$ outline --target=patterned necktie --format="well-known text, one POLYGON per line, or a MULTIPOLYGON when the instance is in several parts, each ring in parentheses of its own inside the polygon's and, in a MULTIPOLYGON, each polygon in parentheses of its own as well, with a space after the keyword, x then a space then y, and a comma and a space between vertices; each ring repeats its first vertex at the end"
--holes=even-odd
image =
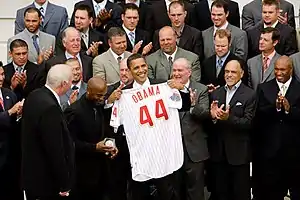
POLYGON ((135 33, 133 32, 129 32, 128 37, 129 35, 129 39, 132 45, 133 47, 135 43, 135 33))
POLYGON ((89 48, 88 43, 88 39, 87 34, 83 33, 81 33, 81 37, 84 42, 85 46, 86 44, 87 50, 89 48))
POLYGON ((39 9, 42 17, 42 24, 41 24, 43 27, 45 16, 45 11, 43 7, 42 7, 39 9))
POLYGON ((287 90, 287 86, 285 86, 284 83, 281 87, 282 96, 285 96, 287 90))
POLYGON ((217 62, 216 69, 216 76, 217 78, 222 68, 222 59, 219 58, 217 62))
POLYGON ((168 71, 169 69, 169 75, 171 79, 172 77, 170 76, 172 76, 171 72, 172 72, 173 61, 172 56, 169 56, 168 59, 169 67, 168 71))
POLYGON ((120 55, 117 59, 118 64, 120 64, 120 63, 122 59, 122 57, 120 55))
POLYGON ((101 9, 101 6, 98 4, 96 4, 95 7, 95 13, 97 17, 101 9))
POLYGON ((264 56, 263 59, 263 71, 265 72, 267 70, 268 66, 268 62, 269 58, 266 56, 264 56))
POLYGON ((19 65, 16 69, 16 71, 20 74, 21 74, 23 70, 21 66, 20 68, 19 65))
POLYGON ((40 50, 37 39, 39 37, 37 35, 33 35, 32 37, 33 41, 33 44, 36 50, 38 55, 39 55, 40 51, 40 50))
POLYGON ((4 103, 2 97, 0 97, 0 110, 3 110, 4 112, 4 103))

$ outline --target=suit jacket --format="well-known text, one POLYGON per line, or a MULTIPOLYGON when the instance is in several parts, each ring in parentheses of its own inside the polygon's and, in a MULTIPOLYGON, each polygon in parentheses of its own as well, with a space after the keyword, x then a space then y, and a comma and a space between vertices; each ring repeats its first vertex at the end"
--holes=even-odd
POLYGON ((16 118, 13 116, 9 116, 8 111, 11 108, 17 103, 17 98, 15 94, 11 91, 8 89, 4 88, 0 88, 3 97, 4 109, 0 108, 0 172, 5 164, 6 164, 9 151, 9 137, 13 134, 15 134, 16 118))
POLYGON ((293 74, 298 81, 300 81, 300 52, 296 53, 290 56, 291 60, 292 58, 293 66, 293 73, 295 74, 293 74))
POLYGON ((56 195, 61 191, 69 191, 72 187, 74 180, 74 145, 69 132, 63 113, 57 100, 53 93, 47 87, 43 87, 36 90, 28 96, 24 104, 22 122, 22 137, 21 141, 22 145, 22 184, 25 191, 30 191, 31 194, 35 196, 52 196, 56 195))
MULTIPOLYGON (((203 40, 201 31, 197 30, 197 29, 185 24, 178 44, 176 45, 181 48, 194 53, 198 55, 200 60, 201 62, 203 58, 203 40)), ((160 49, 159 38, 159 30, 156 30, 154 34, 153 41, 153 48, 155 51, 159 49, 160 49)))
POLYGON ((255 90, 256 90, 258 85, 261 83, 269 81, 275 78, 274 69, 274 67, 276 60, 281 56, 277 53, 276 52, 270 63, 265 73, 263 73, 263 60, 262 55, 258 55, 252 58, 247 61, 248 69, 248 76, 249 80, 248 81, 248 86, 255 90))
MULTIPOLYGON (((165 1, 154 1, 150 7, 150 12, 152 13, 153 21, 153 29, 156 30, 157 30, 165 26, 171 26, 171 22, 169 18, 165 1)), ((195 15, 194 5, 186 1, 184 1, 185 8, 187 12, 187 15, 185 19, 185 23, 189 25, 194 27, 196 23, 195 18, 196 18, 195 15)))
MULTIPOLYGON (((66 28, 67 28, 69 24, 68 19, 68 14, 66 8, 48 2, 48 4, 46 10, 44 21, 42 26, 40 26, 40 30, 44 32, 52 35, 56 37, 66 28)), ((27 8, 31 7, 35 7, 34 3, 31 4, 18 10, 17 9, 17 13, 15 23, 15 34, 17 34, 25 29, 24 20, 24 13, 27 8)))
MULTIPOLYGON (((73 90, 70 88, 64 95, 60 96, 60 103, 62 110, 65 110, 68 106, 69 108, 69 103, 68 103, 71 93, 72 95, 73 90)), ((81 85, 79 90, 78 92, 77 99, 78 101, 81 97, 82 96, 86 93, 87 88, 87 84, 85 82, 81 81, 81 85)))
POLYGON ((254 149, 256 149, 261 157, 262 158, 273 158, 278 155, 278 151, 285 152, 285 153, 280 155, 288 155, 287 159, 294 157, 298 159, 298 154, 300 147, 299 125, 300 121, 300 95, 298 91, 300 90, 300 83, 293 77, 285 96, 289 103, 291 107, 290 108, 289 114, 286 114, 283 109, 278 112, 276 108, 276 100, 279 90, 278 83, 277 85, 276 78, 270 81, 259 85, 257 89, 257 96, 258 98, 257 109, 255 117, 254 143, 255 145, 254 149))
MULTIPOLYGON (((96 28, 96 30, 100 32, 105 33, 112 27, 121 26, 122 24, 121 16, 122 10, 121 6, 118 5, 109 1, 106 2, 105 8, 107 11, 112 10, 112 15, 111 19, 107 22, 106 26, 101 25, 101 26, 96 28)), ((75 10, 76 7, 82 4, 89 5, 93 12, 93 19, 97 18, 96 17, 94 8, 92 0, 82 0, 84 1, 77 2, 75 5, 73 10, 75 10)), ((73 12, 70 23, 70 25, 74 27, 75 21, 75 13, 73 12)))
MULTIPOLYGON (((199 2, 195 4, 196 21, 200 22, 202 23, 197 23, 195 27, 201 31, 203 31, 214 25, 211 19, 211 7, 210 9, 207 0, 199 0, 199 2)), ((228 1, 229 10, 229 14, 227 18, 228 22, 233 25, 237 27, 240 27, 240 20, 239 7, 237 2, 229 0, 226 0, 227 3, 228 1)))
MULTIPOLYGON (((150 34, 146 31, 139 28, 136 28, 135 33, 135 43, 133 44, 137 44, 138 42, 142 40, 143 42, 138 52, 139 53, 141 54, 143 50, 144 47, 150 42, 151 42, 150 34)), ((133 48, 132 44, 131 43, 127 34, 126 33, 127 47, 126 51, 131 52, 132 52, 133 48)))
MULTIPOLYGON (((252 121, 255 113, 255 107, 256 101, 255 92, 243 84, 242 83, 233 96, 229 104, 230 105, 229 118, 223 121, 219 120, 212 126, 211 134, 210 132, 209 137, 209 150, 211 157, 211 161, 218 162, 226 160, 229 164, 234 165, 238 165, 245 164, 250 162, 250 133, 252 125, 252 121)), ((226 91, 224 86, 214 91, 211 96, 211 101, 218 100, 218 104, 219 108, 222 104, 226 104, 226 91)))
MULTIPOLYGON (((16 94, 18 101, 21 101, 22 99, 27 97, 30 92, 39 87, 39 85, 37 81, 37 75, 39 71, 39 66, 29 61, 28 61, 24 67, 24 70, 26 70, 27 79, 26 80, 27 82, 25 87, 24 88, 20 85, 19 85, 15 88, 13 92, 16 94)), ((13 63, 9 63, 2 68, 4 68, 5 78, 4 82, 3 87, 10 89, 11 84, 11 80, 13 76, 15 73, 15 69, 13 63)))
POLYGON ((97 106, 83 95, 79 100, 75 102, 66 109, 64 113, 68 122, 68 127, 75 143, 76 153, 76 168, 77 182, 81 185, 94 185, 99 183, 99 180, 104 177, 106 169, 106 162, 110 159, 102 152, 96 151, 96 144, 101 141, 106 137, 112 137, 111 135, 107 135, 108 131, 109 123, 109 118, 105 114, 106 110, 104 110, 103 106, 97 106))
MULTIPOLYGON (((298 52, 296 37, 296 34, 294 29, 287 25, 282 24, 278 23, 275 28, 277 28, 280 32, 280 37, 279 42, 275 47, 276 52, 281 55, 285 55, 289 56, 297 52, 298 52)), ((248 39, 249 54, 249 58, 251 58, 259 54, 260 54, 259 47, 259 41, 261 33, 263 29, 263 22, 259 23, 255 26, 247 31, 248 39)))
MULTIPOLYGON (((82 63, 83 77, 83 81, 86 82, 92 77, 92 58, 82 53, 80 53, 80 58, 82 63)), ((46 78, 47 74, 51 67, 57 64, 64 64, 67 60, 65 53, 63 53, 52 58, 47 61, 43 70, 42 69, 43 79, 42 77, 43 81, 41 82, 45 83, 46 78)))
MULTIPOLYGON (((242 26, 243 30, 247 30, 251 28, 257 24, 257 23, 261 22, 262 18, 262 1, 260 0, 254 0, 244 6, 243 8, 242 15, 242 26)), ((280 0, 280 9, 284 10, 283 11, 282 14, 286 13, 287 11, 288 19, 288 24, 295 29, 295 24, 294 9, 293 4, 289 3, 289 2, 284 0, 280 0)))
MULTIPOLYGON (((117 82, 120 80, 119 69, 119 64, 118 64, 116 59, 114 58, 112 53, 110 49, 109 50, 98 56, 94 58, 92 65, 93 65, 93 76, 99 75, 102 78, 108 83, 106 84, 112 84, 117 82)), ((126 58, 130 56, 132 54, 129 52, 125 51, 124 54, 124 58, 126 58)))
MULTIPOLYGON (((231 33, 231 44, 230 51, 237 56, 244 60, 248 59, 247 58, 248 52, 248 45, 247 36, 246 32, 230 24, 228 24, 227 28, 231 33)), ((211 27, 202 32, 204 51, 204 57, 205 59, 215 54, 214 39, 214 26, 211 27)))
POLYGON ((244 70, 244 75, 242 79, 243 83, 247 84, 248 83, 247 74, 247 69, 243 61, 238 57, 232 53, 230 52, 223 64, 222 68, 217 77, 216 76, 216 54, 203 61, 201 69, 202 79, 201 78, 201 83, 206 84, 204 85, 212 84, 216 86, 219 85, 219 86, 223 86, 226 84, 224 76, 225 74, 225 67, 228 62, 232 60, 238 60, 242 63, 244 70))
MULTIPOLYGON (((151 79, 156 79, 166 81, 170 79, 170 76, 172 72, 172 70, 169 65, 168 59, 167 58, 161 49, 160 49, 146 57, 146 61, 148 65, 148 77, 151 79)), ((185 50, 179 47, 177 47, 177 51, 175 55, 174 61, 179 58, 185 58, 190 62, 192 67, 191 66, 192 72, 191 79, 196 81, 200 81, 201 77, 201 71, 199 59, 198 55, 195 54, 191 52, 185 50)))
POLYGON ((196 94, 196 105, 190 111, 186 111, 180 112, 181 127, 184 144, 189 157, 193 162, 198 162, 206 160, 209 157, 207 145, 207 135, 203 128, 203 120, 209 118, 209 107, 208 88, 201 84, 194 81, 190 81, 189 87, 193 90, 197 89, 196 94))
MULTIPOLYGON (((13 40, 17 39, 21 39, 25 41, 27 43, 28 47, 28 60, 34 63, 37 63, 38 55, 39 54, 36 50, 33 44, 33 40, 30 35, 29 31, 26 29, 23 30, 23 31, 12 37, 8 39, 7 46, 7 52, 11 51, 10 50, 10 45, 13 40)), ((55 38, 54 36, 41 31, 40 30, 38 39, 39 41, 39 47, 40 51, 43 51, 48 50, 52 47, 54 52, 55 48, 55 38)), ((7 53, 8 57, 8 63, 12 61, 12 59, 7 53)))

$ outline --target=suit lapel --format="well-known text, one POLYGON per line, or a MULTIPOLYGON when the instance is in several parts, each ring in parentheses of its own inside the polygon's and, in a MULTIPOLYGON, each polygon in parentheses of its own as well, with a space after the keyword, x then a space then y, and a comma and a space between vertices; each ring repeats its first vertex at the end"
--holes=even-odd
POLYGON ((240 97, 244 92, 243 88, 244 86, 242 83, 241 84, 237 90, 232 97, 229 103, 230 107, 231 108, 235 106, 238 99, 238 97, 240 97))
POLYGON ((108 61, 109 61, 112 67, 117 73, 119 76, 119 65, 110 51, 109 49, 107 52, 108 57, 108 61))
POLYGON ((189 35, 188 31, 190 31, 188 27, 186 26, 188 25, 184 25, 184 27, 179 41, 179 45, 177 46, 183 47, 187 42, 189 38, 190 33, 189 35))
POLYGON ((54 13, 55 13, 55 9, 54 8, 50 2, 49 1, 46 9, 45 17, 43 25, 43 27, 45 27, 54 13))
MULTIPOLYGON (((168 74, 172 73, 171 72, 171 69, 169 65, 169 63, 164 53, 160 50, 159 49, 160 53, 160 61, 164 68, 167 73, 168 74)), ((175 58, 177 54, 178 54, 178 50, 175 56, 175 58)))
POLYGON ((214 33, 214 28, 213 27, 209 28, 209 34, 208 32, 209 36, 208 46, 204 47, 209 49, 208 53, 209 52, 213 52, 213 54, 215 54, 214 45, 214 37, 213 33, 214 35, 213 31, 214 33))
POLYGON ((258 57, 256 68, 257 67, 256 73, 257 72, 259 79, 258 78, 259 82, 260 83, 264 82, 264 80, 263 82, 264 78, 262 74, 263 63, 262 59, 262 55, 258 57))

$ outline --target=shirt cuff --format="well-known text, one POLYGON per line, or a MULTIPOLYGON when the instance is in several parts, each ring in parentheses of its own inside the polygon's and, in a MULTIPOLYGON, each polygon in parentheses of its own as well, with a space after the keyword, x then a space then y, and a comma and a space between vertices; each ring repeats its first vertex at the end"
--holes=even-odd
POLYGON ((276 111, 279 112, 281 111, 281 107, 280 109, 276 108, 276 111))
POLYGON ((107 104, 108 100, 105 100, 104 110, 105 109, 107 109, 112 107, 113 105, 113 103, 109 104, 108 103, 107 104))

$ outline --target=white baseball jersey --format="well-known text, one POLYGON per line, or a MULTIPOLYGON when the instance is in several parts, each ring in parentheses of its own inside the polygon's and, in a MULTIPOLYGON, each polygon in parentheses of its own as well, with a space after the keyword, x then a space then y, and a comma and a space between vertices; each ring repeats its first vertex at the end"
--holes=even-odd
POLYGON ((183 163, 183 150, 180 123, 178 111, 182 106, 182 102, 180 94, 178 90, 170 88, 167 83, 146 86, 136 89, 123 90, 120 100, 116 101, 113 107, 110 124, 115 129, 123 123, 130 155, 130 160, 132 168, 132 176, 133 180, 142 182, 154 178, 160 178, 170 174, 179 169, 183 163))

